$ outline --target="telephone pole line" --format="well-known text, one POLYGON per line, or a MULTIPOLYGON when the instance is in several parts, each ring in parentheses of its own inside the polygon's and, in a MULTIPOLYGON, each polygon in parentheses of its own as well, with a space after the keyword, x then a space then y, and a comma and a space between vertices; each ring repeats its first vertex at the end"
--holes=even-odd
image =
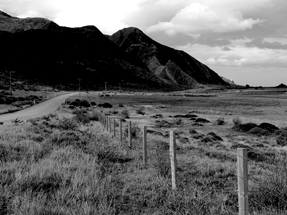
MULTIPOLYGON (((9 81, 10 79, 9 87, 10 95, 12 95, 12 72, 10 69, 9 74, 9 81)), ((14 71, 13 70, 13 72, 14 72, 14 71)))
POLYGON ((105 91, 107 91, 107 82, 105 82, 105 91))
POLYGON ((78 78, 79 82, 79 96, 81 96, 80 92, 81 88, 81 82, 82 78, 78 78))

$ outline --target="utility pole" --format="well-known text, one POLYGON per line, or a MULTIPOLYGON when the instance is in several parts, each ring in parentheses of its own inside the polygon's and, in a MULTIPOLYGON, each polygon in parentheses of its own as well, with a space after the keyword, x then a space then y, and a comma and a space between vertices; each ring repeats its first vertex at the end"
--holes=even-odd
POLYGON ((78 77, 79 83, 79 96, 81 96, 80 92, 81 88, 81 80, 83 79, 79 78, 78 77))
POLYGON ((107 82, 105 82, 105 91, 107 91, 107 82))
POLYGON ((121 91, 121 83, 119 83, 119 91, 121 91))
POLYGON ((9 71, 9 78, 10 82, 9 87, 10 95, 12 95, 12 71, 9 71))

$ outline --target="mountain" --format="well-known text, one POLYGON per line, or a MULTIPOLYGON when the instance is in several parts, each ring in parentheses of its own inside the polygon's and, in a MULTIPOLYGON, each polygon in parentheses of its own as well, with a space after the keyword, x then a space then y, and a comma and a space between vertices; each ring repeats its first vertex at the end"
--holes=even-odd
POLYGON ((18 19, 2 13, 0 16, 0 26, 1 56, 0 71, 11 70, 16 71, 15 75, 19 79, 29 80, 33 83, 42 83, 50 85, 61 85, 73 88, 78 88, 78 78, 82 79, 81 83, 83 87, 104 87, 104 82, 108 82, 108 86, 118 86, 120 81, 122 87, 149 88, 169 88, 162 82, 140 62, 123 52, 94 26, 87 26, 79 28, 73 28, 61 27, 55 24, 50 23, 46 19, 36 18, 18 19))
POLYGON ((15 17, 13 17, 1 11, 0 12, 0 29, 1 31, 14 32, 24 31, 34 29, 50 29, 59 27, 57 24, 47 19, 43 18, 26 18, 22 19, 15 17))
POLYGON ((78 79, 81 79, 81 88, 103 89, 104 82, 108 82, 108 87, 118 87, 120 83, 122 88, 159 89, 171 90, 191 88, 203 84, 207 84, 226 85, 226 83, 215 73, 206 66, 202 64, 184 52, 175 50, 159 44, 145 35, 138 29, 134 28, 125 29, 110 36, 103 35, 95 26, 86 26, 78 28, 74 28, 62 27, 47 19, 41 18, 26 18, 22 19, 0 12, 0 33, 1 49, 0 74, 8 75, 6 71, 16 71, 13 75, 18 80, 24 80, 32 83, 38 83, 52 86, 59 85, 66 89, 77 89, 79 84, 78 79))
POLYGON ((150 38, 137 28, 130 27, 121 30, 113 34, 110 38, 120 49, 134 56, 138 59, 164 82, 177 85, 191 87, 196 87, 202 84, 221 85, 229 85, 224 80, 208 67, 183 51, 176 50, 158 43, 150 38))

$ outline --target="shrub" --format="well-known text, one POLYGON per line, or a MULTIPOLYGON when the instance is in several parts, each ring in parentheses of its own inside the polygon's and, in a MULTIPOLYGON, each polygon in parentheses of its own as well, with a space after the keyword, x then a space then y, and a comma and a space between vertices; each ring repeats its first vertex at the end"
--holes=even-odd
POLYGON ((276 132, 278 136, 277 135, 276 141, 278 145, 282 146, 286 146, 287 144, 287 129, 285 129, 287 128, 283 129, 279 132, 280 131, 276 132))
POLYGON ((58 128, 64 130, 73 130, 77 128, 78 126, 77 122, 75 120, 71 119, 64 118, 60 120, 59 121, 57 125, 58 128))
POLYGON ((105 108, 112 108, 114 106, 109 103, 104 103, 102 107, 105 108))
POLYGON ((238 125, 242 124, 242 120, 238 117, 237 117, 232 120, 232 121, 235 126, 238 125))
POLYGON ((124 107, 124 105, 120 103, 119 105, 118 103, 118 107, 124 107))
POLYGON ((270 135, 270 132, 257 126, 258 127, 255 127, 248 131, 248 133, 259 136, 265 136, 270 135))
POLYGON ((257 124, 253 123, 249 123, 251 122, 243 124, 238 124, 234 125, 232 129, 239 132, 247 132, 256 127, 257 127, 257 124))
POLYGON ((223 117, 221 117, 217 119, 214 123, 214 125, 224 125, 225 123, 225 121, 223 117))
POLYGON ((179 119, 174 119, 172 123, 174 125, 181 125, 182 123, 182 119, 178 118, 179 119))
MULTIPOLYGON (((135 125, 132 125, 131 128, 131 136, 134 140, 135 139, 140 136, 140 133, 141 131, 139 127, 135 125)), ((126 137, 127 135, 128 137, 128 127, 126 127, 124 131, 126 137)))
POLYGON ((124 110, 120 112, 122 113, 121 114, 123 118, 129 118, 129 111, 128 110, 124 110))
POLYGON ((145 115, 144 108, 145 107, 142 107, 136 110, 136 114, 138 114, 145 115))

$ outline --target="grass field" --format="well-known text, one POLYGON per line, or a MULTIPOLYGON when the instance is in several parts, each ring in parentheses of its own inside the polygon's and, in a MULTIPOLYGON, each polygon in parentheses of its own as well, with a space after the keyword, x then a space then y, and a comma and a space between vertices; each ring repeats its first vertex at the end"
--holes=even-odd
MULTIPOLYGON (((1 155, 0 178, 1 187, 0 202, 0 210, 1 214, 126 214, 176 214, 221 215, 238 214, 236 163, 236 149, 243 146, 249 148, 249 192, 250 214, 275 215, 286 214, 287 192, 287 162, 283 143, 277 141, 286 126, 286 95, 280 92, 270 99, 269 95, 254 98, 254 94, 243 92, 215 93, 210 97, 201 97, 200 94, 189 96, 169 96, 165 94, 147 95, 121 95, 101 96, 97 93, 72 97, 56 113, 18 125, 6 125, 0 127, 0 151, 1 155), (132 148, 127 148, 126 135, 122 144, 105 131, 98 121, 98 111, 132 121, 134 127, 133 131, 132 148), (167 132, 172 129, 176 129, 178 190, 172 191, 171 187, 168 138, 167 132), (142 125, 150 125, 148 133, 148 167, 142 166, 142 125), (260 124, 264 122, 277 126, 278 130, 269 133, 258 128, 250 132, 243 131, 243 125, 249 122, 260 124), (71 104, 75 99, 85 99, 94 103, 94 107, 80 108, 71 104), (113 104, 112 108, 98 107, 105 103, 113 104)), ((124 122, 124 130, 128 124, 124 122)))

